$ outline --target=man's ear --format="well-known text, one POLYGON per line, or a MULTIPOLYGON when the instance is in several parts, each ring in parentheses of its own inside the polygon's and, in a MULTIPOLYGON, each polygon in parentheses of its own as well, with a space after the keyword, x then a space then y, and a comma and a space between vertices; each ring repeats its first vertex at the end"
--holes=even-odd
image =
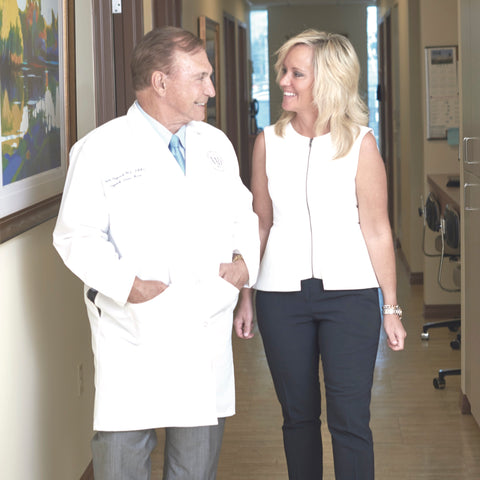
POLYGON ((152 75, 152 86, 156 92, 162 95, 166 92, 166 86, 165 82, 166 76, 163 72, 159 71, 155 71, 152 75))

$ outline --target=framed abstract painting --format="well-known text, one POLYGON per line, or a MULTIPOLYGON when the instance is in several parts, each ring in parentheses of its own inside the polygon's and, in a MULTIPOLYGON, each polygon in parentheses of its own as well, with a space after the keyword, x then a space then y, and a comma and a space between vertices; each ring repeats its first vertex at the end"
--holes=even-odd
POLYGON ((9 239, 57 215, 67 167, 68 150, 76 138, 74 51, 74 0, 0 0, 0 11, 0 104, 1 114, 0 123, 2 167, 0 173, 0 243, 9 239))

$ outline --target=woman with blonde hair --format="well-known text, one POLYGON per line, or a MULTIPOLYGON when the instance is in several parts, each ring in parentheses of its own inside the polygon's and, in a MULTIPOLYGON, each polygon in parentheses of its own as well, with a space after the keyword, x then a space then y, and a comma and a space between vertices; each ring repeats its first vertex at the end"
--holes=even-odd
MULTIPOLYGON (((370 480, 374 478, 373 438, 369 425, 371 391, 383 310, 383 323, 389 347, 395 351, 403 350, 406 333, 401 322, 401 308, 397 305, 395 259, 391 230, 388 218, 385 168, 371 130, 367 126, 368 112, 358 92, 360 69, 358 60, 350 41, 342 35, 307 30, 286 42, 277 52, 277 81, 283 92, 282 113, 276 124, 265 128, 256 139, 253 153, 252 186, 254 209, 259 217, 262 259, 259 277, 255 286, 257 319, 271 373, 284 418, 283 437, 290 480, 320 480, 323 474, 320 408, 319 361, 321 357, 325 385, 328 425, 332 438, 336 480, 370 480), (382 292, 385 304, 379 305, 378 287, 382 292)), ((252 290, 244 288, 234 322, 236 334, 242 338, 251 338, 253 334, 252 290)))

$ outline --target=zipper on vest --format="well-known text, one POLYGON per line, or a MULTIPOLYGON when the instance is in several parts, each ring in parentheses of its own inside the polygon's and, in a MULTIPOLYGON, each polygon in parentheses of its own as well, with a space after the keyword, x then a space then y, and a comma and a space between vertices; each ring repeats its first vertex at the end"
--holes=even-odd
POLYGON ((309 139, 309 148, 307 162, 306 176, 305 181, 305 185, 306 203, 309 220, 310 233, 311 245, 310 253, 311 259, 311 278, 314 278, 313 254, 313 231, 311 213, 308 196, 308 182, 310 163, 311 152, 312 148, 313 138, 309 139))

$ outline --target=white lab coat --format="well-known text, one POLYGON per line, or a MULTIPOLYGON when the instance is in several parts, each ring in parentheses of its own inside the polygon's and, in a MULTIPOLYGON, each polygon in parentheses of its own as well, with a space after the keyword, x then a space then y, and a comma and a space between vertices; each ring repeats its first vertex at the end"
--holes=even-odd
POLYGON ((217 275, 220 263, 231 261, 233 251, 242 253, 249 271, 249 285, 255 283, 259 259, 258 221, 252 209, 250 192, 244 187, 238 175, 238 164, 232 145, 222 132, 203 122, 191 122, 186 127, 187 175, 183 174, 167 147, 137 107, 133 105, 126 115, 99 127, 75 144, 70 154, 70 164, 63 199, 54 233, 54 245, 67 266, 85 283, 85 301, 90 322, 95 363, 95 401, 94 430, 121 431, 172 426, 192 426, 216 424, 218 417, 234 415, 234 385, 231 343, 232 314, 239 291, 217 275), (135 278, 160 280, 169 286, 162 294, 146 303, 134 305, 126 302, 135 278), (86 297, 89 289, 99 291, 93 302, 86 297))

